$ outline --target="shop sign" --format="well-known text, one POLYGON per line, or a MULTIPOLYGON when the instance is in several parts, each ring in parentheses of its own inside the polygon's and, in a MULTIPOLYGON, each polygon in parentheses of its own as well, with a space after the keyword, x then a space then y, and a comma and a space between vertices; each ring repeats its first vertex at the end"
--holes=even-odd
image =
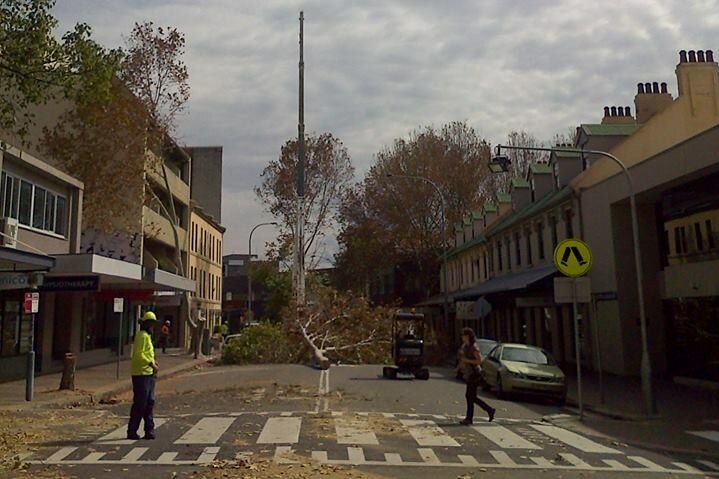
POLYGON ((0 273, 0 290, 5 290, 28 289, 32 288, 32 275, 27 273, 0 273))
POLYGON ((122 313, 124 308, 124 299, 122 298, 114 298, 113 305, 113 312, 116 313, 122 313))
POLYGON ((54 276, 52 277, 45 277, 43 284, 38 289, 41 291, 49 292, 60 291, 97 291, 99 288, 99 276, 54 276))

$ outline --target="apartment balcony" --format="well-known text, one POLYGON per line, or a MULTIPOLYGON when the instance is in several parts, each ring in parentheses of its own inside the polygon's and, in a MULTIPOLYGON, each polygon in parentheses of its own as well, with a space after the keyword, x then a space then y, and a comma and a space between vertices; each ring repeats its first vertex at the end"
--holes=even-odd
MULTIPOLYGON (((175 248, 175 243, 172 224, 169 220, 149 207, 143 206, 144 228, 144 235, 162 243, 168 247, 175 248)), ((187 251, 188 234, 186 229, 177 226, 180 245, 182 251, 187 251)))
MULTIPOLYGON (((178 176, 176 172, 171 167, 166 167, 167 177, 170 188, 175 199, 182 204, 189 205, 190 201, 190 186, 178 176)), ((159 165, 161 160, 152 152, 148 150, 147 155, 151 159, 148 161, 147 174, 149 179, 155 184, 163 190, 166 190, 165 181, 160 168, 152 165, 159 165)))

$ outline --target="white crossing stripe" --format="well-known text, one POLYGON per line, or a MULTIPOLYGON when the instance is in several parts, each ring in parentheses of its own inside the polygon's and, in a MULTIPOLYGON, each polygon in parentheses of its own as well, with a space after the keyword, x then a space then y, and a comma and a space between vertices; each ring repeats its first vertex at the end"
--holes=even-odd
POLYGON ((628 466, 616 460, 610 459, 604 459, 603 462, 614 469, 619 470, 632 470, 628 466))
POLYGON ((293 444, 298 442, 302 420, 300 417, 274 417, 268 419, 265 424, 257 441, 258 444, 293 444))
MULTIPOLYGON (((127 433, 127 426, 125 425, 118 428, 106 435, 97 440, 97 442, 102 442, 103 444, 118 445, 127 445, 132 444, 136 441, 126 439, 127 433)), ((166 423, 168 419, 166 418, 154 418, 155 430, 166 423)))
POLYGON ((338 444, 362 445, 378 445, 379 443, 375 434, 370 427, 367 419, 359 417, 344 417, 335 419, 335 427, 338 444))
POLYGON ((285 457, 289 454, 293 451, 292 450, 291 446, 277 446, 275 449, 274 460, 276 463, 283 464, 292 464, 297 462, 285 457))
POLYGON ((465 465, 471 467, 478 467, 481 465, 480 464, 473 456, 469 455, 458 455, 459 460, 465 465))
POLYGON ((175 459, 178 454, 177 452, 163 452, 157 460, 156 462, 161 463, 172 463, 175 459))
POLYGON ((711 430, 704 431, 686 431, 687 433, 707 439, 715 442, 719 442, 719 431, 711 430))
POLYGON ((543 448, 527 440, 505 427, 497 425, 474 425, 472 428, 497 445, 505 449, 522 449, 539 450, 543 448))
POLYGON ((293 413, 291 412, 282 412, 281 411, 280 416, 285 417, 289 417, 293 415, 293 413))
POLYGON ((64 447, 56 452, 46 459, 46 462, 57 462, 62 460, 73 452, 79 448, 76 447, 64 447))
POLYGON ((420 446, 445 446, 458 447, 461 445, 450 436, 445 433, 434 421, 426 420, 401 420, 401 422, 408 430, 408 431, 420 446))
POLYGON ((539 466, 544 467, 552 468, 556 466, 550 461, 544 457, 530 457, 530 458, 533 462, 539 466))
POLYGON ((205 417, 201 419, 179 439, 175 441, 175 444, 215 444, 233 423, 236 418, 232 417, 205 417))
POLYGON ((311 456, 313 460, 319 463, 323 464, 328 462, 328 455, 327 451, 312 451, 311 456))
POLYGON ((432 449, 424 448, 418 448, 418 453, 419 451, 420 456, 425 463, 432 464, 440 464, 441 462, 435 453, 432 449))
POLYGON ((673 465, 688 472, 691 472, 696 473, 701 472, 696 468, 685 463, 681 462, 672 462, 673 465))
POLYGON ((640 464, 646 468, 653 471, 662 471, 666 470, 661 466, 643 457, 639 456, 628 456, 628 459, 632 460, 640 464))
POLYGON ((386 453, 384 454, 386 462, 391 465, 400 465, 404 462, 403 461, 400 454, 396 453, 386 453))
POLYGON ((200 455, 197 460, 198 463, 207 463, 212 462, 220 451, 220 447, 205 447, 203 451, 200 455))
POLYGON ((82 459, 82 462, 96 463, 97 462, 104 456, 106 455, 106 452, 90 452, 86 457, 82 459))
POLYGON ((614 454, 623 454, 622 452, 602 445, 575 433, 559 427, 548 425, 538 425, 532 424, 531 427, 548 436, 584 452, 614 454))
POLYGON ((589 467, 589 464, 588 464, 579 458, 575 455, 570 453, 559 453, 559 457, 560 455, 564 460, 577 467, 589 467))
POLYGON ((140 458, 149 448, 145 447, 136 447, 129 451, 122 459, 122 461, 133 462, 139 460, 140 458))
POLYGON ((698 460, 699 463, 715 471, 719 471, 719 465, 711 461, 705 460, 698 460))
POLYGON ((492 451, 488 451, 500 465, 507 466, 513 466, 517 464, 510 458, 508 454, 503 451, 492 451))
POLYGON ((363 449, 356 447, 347 447, 349 461, 355 464, 362 464, 366 461, 363 449))

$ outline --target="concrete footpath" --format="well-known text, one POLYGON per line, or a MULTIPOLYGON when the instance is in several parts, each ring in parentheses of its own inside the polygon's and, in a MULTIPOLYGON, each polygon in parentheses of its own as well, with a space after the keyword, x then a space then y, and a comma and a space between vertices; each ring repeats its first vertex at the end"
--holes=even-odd
MULTIPOLYGON (((25 399, 25 380, 0 383, 0 410, 12 410, 51 407, 63 407, 100 401, 122 392, 131 390, 130 360, 121 360, 119 381, 116 377, 116 362, 86 368, 76 369, 75 374, 75 391, 66 390, 60 391, 59 387, 62 374, 58 373, 42 375, 35 378, 35 388, 33 401, 28 403, 25 399)), ((162 354, 161 350, 156 350, 156 357, 160 367, 159 380, 206 364, 212 357, 201 356, 197 359, 180 349, 168 349, 167 354, 162 354)))
POLYGON ((567 375, 568 389, 567 412, 572 412, 571 416, 561 414, 544 418, 565 427, 575 426, 579 432, 591 431, 612 437, 632 445, 670 452, 700 454, 719 459, 719 442, 696 434, 703 431, 719 437, 719 390, 677 383, 669 379, 655 379, 654 388, 658 414, 649 418, 645 413, 645 404, 639 377, 623 377, 605 374, 603 378, 604 393, 603 402, 600 394, 599 379, 596 374, 584 373, 582 379, 585 416, 581 422, 578 418, 576 376, 567 375))

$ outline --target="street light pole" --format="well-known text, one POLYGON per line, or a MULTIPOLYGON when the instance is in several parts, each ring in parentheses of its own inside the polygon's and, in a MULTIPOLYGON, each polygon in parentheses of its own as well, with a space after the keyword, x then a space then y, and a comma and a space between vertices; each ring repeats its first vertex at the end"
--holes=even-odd
MULTIPOLYGON (((554 148, 509 146, 497 145, 498 155, 501 149, 516 150, 549 151, 601 155, 611 160, 619 166, 625 175, 628 184, 632 226, 638 300, 639 306, 641 337, 642 345, 641 368, 641 380, 646 412, 647 415, 654 415, 657 411, 653 388, 651 360, 649 353, 643 286, 643 268, 639 235, 638 220, 633 179, 627 167, 616 157, 608 152, 597 150, 588 150, 573 148, 564 148, 560 147, 554 148)), ((497 157, 491 161, 495 164, 507 164, 508 158, 497 157)))
POLYGON ((251 251, 252 245, 252 236, 255 230, 260 227, 266 225, 271 225, 275 226, 278 224, 275 222, 266 222, 255 225, 252 229, 249 236, 248 247, 248 261, 247 266, 248 288, 247 308, 248 320, 252 319, 252 284, 250 270, 250 266, 252 259, 252 255, 251 251))
POLYGON ((425 177, 413 175, 407 175, 403 174, 397 175, 388 173, 385 175, 389 178, 394 177, 400 177, 413 179, 423 181, 431 185, 439 195, 441 206, 441 231, 443 254, 443 275, 444 289, 443 287, 444 298, 443 319, 449 330, 451 337, 451 344, 454 344, 456 333, 453 323, 450 326, 448 311, 449 307, 448 292, 448 286, 447 249, 446 226, 446 218, 445 201, 443 193, 436 183, 425 177))

